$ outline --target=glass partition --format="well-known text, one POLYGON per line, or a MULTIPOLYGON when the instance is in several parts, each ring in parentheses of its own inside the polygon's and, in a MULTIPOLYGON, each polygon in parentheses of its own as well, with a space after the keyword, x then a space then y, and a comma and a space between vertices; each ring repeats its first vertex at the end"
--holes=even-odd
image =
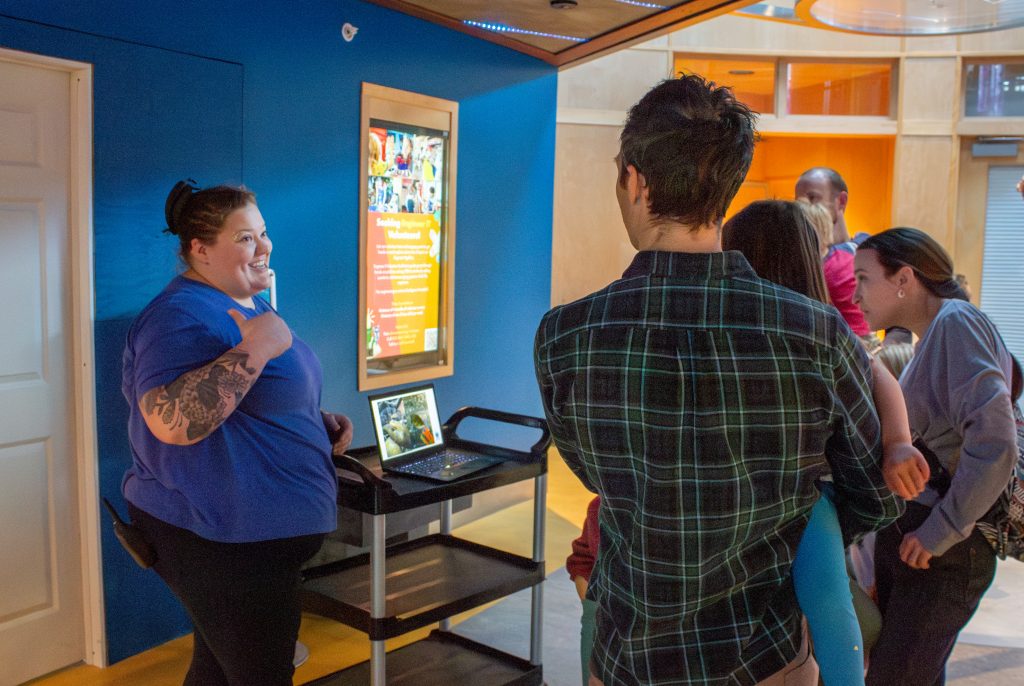
POLYGON ((788 113, 796 115, 891 116, 892 63, 887 62, 864 63, 844 62, 803 62, 793 61, 786 64, 786 100, 788 113))
POLYGON ((1008 62, 965 62, 966 83, 965 90, 964 115, 968 117, 1017 117, 1024 116, 1024 61, 1008 62))

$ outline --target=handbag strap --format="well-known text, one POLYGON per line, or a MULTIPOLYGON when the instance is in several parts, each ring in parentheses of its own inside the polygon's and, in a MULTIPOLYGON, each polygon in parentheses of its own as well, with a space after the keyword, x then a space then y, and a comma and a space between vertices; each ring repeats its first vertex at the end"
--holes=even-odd
POLYGON ((945 496, 951 485, 952 477, 949 471, 940 461, 937 456, 925 443, 922 438, 918 436, 913 440, 913 446, 919 450, 928 464, 930 471, 930 475, 927 484, 927 486, 937 492, 940 497, 945 496))

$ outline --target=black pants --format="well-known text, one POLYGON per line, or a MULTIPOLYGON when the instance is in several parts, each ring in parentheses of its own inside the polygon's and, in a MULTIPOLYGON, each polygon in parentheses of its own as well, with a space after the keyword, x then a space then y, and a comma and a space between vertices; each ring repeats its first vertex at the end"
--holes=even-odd
POLYGON ((158 554, 155 570, 185 607, 194 625, 194 651, 183 686, 292 686, 294 650, 301 618, 299 587, 301 565, 318 551, 324 539, 321 534, 251 543, 217 543, 162 521, 129 504, 130 518, 143 532, 158 554))
POLYGON ((955 545, 940 557, 932 557, 927 570, 914 570, 900 560, 899 547, 904 534, 916 530, 931 512, 930 508, 914 503, 908 503, 907 510, 901 518, 878 534, 876 543, 875 564, 879 603, 883 618, 881 634, 871 653, 866 681, 868 686, 942 686, 945 682, 945 667, 958 635, 974 613, 994 577, 996 560, 992 548, 976 528, 969 538, 955 545))

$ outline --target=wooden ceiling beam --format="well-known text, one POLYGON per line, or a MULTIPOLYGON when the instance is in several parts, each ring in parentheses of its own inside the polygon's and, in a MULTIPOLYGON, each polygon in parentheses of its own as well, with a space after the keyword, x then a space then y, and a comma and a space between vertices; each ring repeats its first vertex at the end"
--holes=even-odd
POLYGON ((755 3, 759 0, 692 0, 686 3, 643 18, 594 37, 587 41, 567 48, 554 54, 555 60, 551 63, 561 68, 579 63, 637 43, 652 39, 687 26, 705 21, 755 3))
MULTIPOLYGON (((693 0, 614 28, 557 52, 548 51, 508 36, 467 24, 459 19, 401 0, 364 0, 370 3, 458 31, 529 55, 559 68, 570 66, 636 43, 651 39, 686 26, 701 22, 752 4, 759 0, 693 0)), ((569 11, 585 11, 584 7, 569 11)))
POLYGON ((554 60, 555 54, 550 52, 496 32, 490 31, 466 24, 462 21, 401 0, 363 0, 369 3, 389 9, 433 23, 524 53, 553 65, 558 66, 554 60))

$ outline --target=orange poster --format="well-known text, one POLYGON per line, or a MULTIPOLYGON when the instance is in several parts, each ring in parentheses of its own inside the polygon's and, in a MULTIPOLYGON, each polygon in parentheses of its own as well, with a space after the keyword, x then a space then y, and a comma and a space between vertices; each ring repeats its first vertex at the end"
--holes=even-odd
POLYGON ((440 310, 442 237, 442 187, 440 183, 443 160, 443 139, 436 135, 408 132, 389 127, 371 127, 369 133, 367 244, 367 359, 382 359, 437 350, 440 310))

